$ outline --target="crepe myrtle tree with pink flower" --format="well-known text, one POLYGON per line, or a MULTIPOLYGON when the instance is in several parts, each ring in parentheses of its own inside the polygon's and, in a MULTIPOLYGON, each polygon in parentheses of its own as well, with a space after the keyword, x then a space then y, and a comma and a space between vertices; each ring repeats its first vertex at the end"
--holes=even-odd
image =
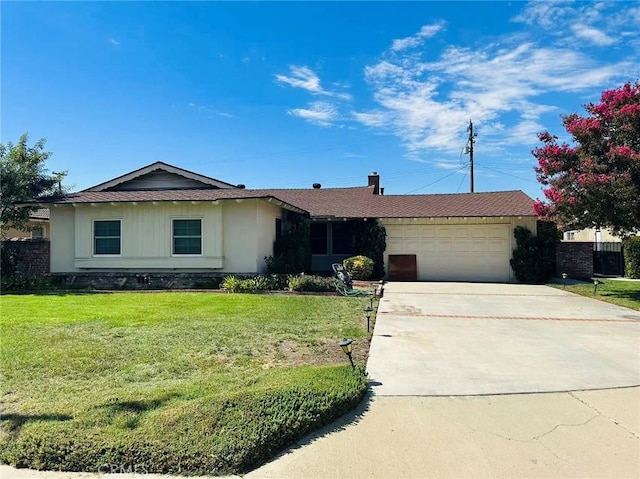
POLYGON ((534 205, 534 212, 540 219, 556 221, 561 230, 578 229, 593 227, 609 228, 616 234, 623 236, 640 230, 640 83, 636 81, 602 93, 600 103, 584 105, 588 115, 583 117, 575 113, 563 117, 564 128, 571 135, 574 145, 557 143, 558 137, 544 131, 538 135, 543 145, 533 150, 531 154, 539 161, 535 169, 538 181, 545 186, 543 192, 546 200, 537 200, 534 205))

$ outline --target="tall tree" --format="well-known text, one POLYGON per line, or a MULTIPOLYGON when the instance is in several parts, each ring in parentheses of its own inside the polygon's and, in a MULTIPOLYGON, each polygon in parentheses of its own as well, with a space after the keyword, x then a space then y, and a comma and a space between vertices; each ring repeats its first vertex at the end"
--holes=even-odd
POLYGON ((41 139, 32 146, 28 146, 28 136, 25 132, 15 145, 11 142, 0 145, 0 225, 3 231, 9 227, 24 228, 30 214, 35 208, 16 206, 41 196, 52 195, 60 192, 62 179, 66 173, 51 173, 45 168, 45 164, 51 153, 44 150, 46 139, 41 139))
POLYGON ((545 131, 538 136, 544 145, 533 150, 532 154, 539 161, 536 170, 538 181, 547 187, 542 189, 547 201, 535 201, 534 210, 541 219, 556 220, 561 229, 580 229, 590 227, 610 228, 616 234, 623 235, 640 230, 640 82, 628 82, 618 88, 602 92, 600 103, 584 105, 588 115, 583 117, 575 113, 563 117, 564 126, 576 145, 558 144, 557 137, 545 131))

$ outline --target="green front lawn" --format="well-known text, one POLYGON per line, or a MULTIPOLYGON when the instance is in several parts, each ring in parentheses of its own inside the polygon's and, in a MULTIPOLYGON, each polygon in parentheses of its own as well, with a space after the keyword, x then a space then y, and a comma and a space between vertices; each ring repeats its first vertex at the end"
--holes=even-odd
POLYGON ((242 473, 255 467, 303 435, 335 419, 357 405, 367 390, 362 366, 352 370, 337 343, 344 337, 354 338, 354 359, 363 366, 368 350, 368 334, 361 315, 365 300, 332 296, 294 296, 197 293, 120 293, 104 294, 7 295, 1 297, 1 400, 0 461, 21 467, 68 470, 202 474, 242 473))
MULTIPOLYGON (((621 280, 599 279, 605 283, 599 285, 597 289, 597 299, 640 311, 640 282, 636 281, 625 281, 621 280)), ((567 285, 566 290, 583 296, 594 297, 594 287, 593 283, 586 283, 575 285, 567 285)), ((563 285, 553 284, 551 286, 562 289, 563 285)))

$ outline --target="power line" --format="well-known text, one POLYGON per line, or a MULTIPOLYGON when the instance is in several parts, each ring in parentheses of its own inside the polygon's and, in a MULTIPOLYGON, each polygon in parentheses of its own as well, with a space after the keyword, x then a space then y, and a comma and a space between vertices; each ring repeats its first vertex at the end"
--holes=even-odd
POLYGON ((533 183, 537 183, 539 182, 530 179, 521 177, 508 173, 501 171, 482 165, 481 168, 483 168, 508 176, 525 181, 528 181, 533 183))
MULTIPOLYGON (((465 173, 462 178, 456 191, 456 193, 458 193, 467 175, 467 171, 465 171, 465 173)), ((466 165, 465 168, 466 170, 466 165)))
POLYGON ((465 166, 459 169, 454 171, 447 175, 433 182, 418 188, 410 191, 404 194, 410 194, 428 187, 433 185, 453 175, 454 174, 458 173, 463 170, 466 169, 466 164, 465 166))

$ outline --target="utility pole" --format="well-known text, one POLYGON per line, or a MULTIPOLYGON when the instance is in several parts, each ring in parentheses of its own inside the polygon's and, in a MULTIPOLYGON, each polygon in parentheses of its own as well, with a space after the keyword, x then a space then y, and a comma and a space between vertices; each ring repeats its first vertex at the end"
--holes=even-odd
POLYGON ((475 139, 478 134, 473 132, 473 124, 471 120, 470 120, 468 128, 469 136, 468 143, 468 152, 470 156, 470 192, 473 193, 474 191, 474 156, 473 158, 474 150, 474 145, 475 139))

